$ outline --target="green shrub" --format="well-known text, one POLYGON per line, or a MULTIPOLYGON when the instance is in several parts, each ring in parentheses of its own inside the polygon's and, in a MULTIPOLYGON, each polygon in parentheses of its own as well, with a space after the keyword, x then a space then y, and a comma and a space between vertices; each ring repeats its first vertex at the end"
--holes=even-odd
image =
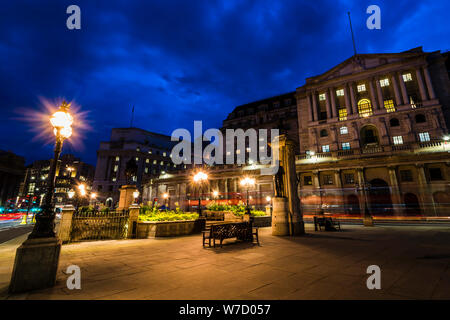
POLYGON ((139 216, 139 221, 169 221, 192 220, 196 220, 200 216, 196 213, 190 213, 184 212, 177 208, 174 210, 167 210, 161 211, 154 207, 147 207, 149 208, 142 207, 139 216))

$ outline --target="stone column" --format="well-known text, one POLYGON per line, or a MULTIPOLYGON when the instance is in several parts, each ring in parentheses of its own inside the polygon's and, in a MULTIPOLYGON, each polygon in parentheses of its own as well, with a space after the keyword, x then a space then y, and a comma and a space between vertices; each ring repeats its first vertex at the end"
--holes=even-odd
POLYGON ((341 173, 341 169, 340 171, 339 169, 334 171, 336 188, 337 188, 337 192, 336 193, 339 199, 339 205, 343 207, 344 207, 345 203, 344 193, 342 189, 342 184, 341 173))
POLYGON ((120 210, 128 209, 130 205, 134 202, 134 200, 133 193, 138 190, 137 189, 135 185, 125 185, 120 187, 120 195, 118 207, 117 209, 120 210))
POLYGON ((379 103, 378 106, 380 110, 383 106, 384 108, 384 103, 383 96, 381 88, 379 79, 376 79, 376 83, 377 93, 379 103))
POLYGON ((434 99, 436 98, 432 83, 430 75, 427 67, 424 67, 423 70, 427 87, 428 91, 428 92, 430 99, 434 99))
POLYGON ((408 97, 405 83, 403 79, 402 73, 398 73, 398 77, 400 85, 402 95, 404 104, 406 105, 409 104, 409 101, 408 97))
POLYGON ((397 82, 397 79, 394 73, 394 75, 391 76, 391 80, 393 84, 395 97, 396 105, 398 106, 402 105, 402 101, 399 90, 397 82))
POLYGON ((388 169, 391 187, 392 193, 392 199, 394 212, 395 216, 402 215, 403 210, 402 209, 403 203, 401 199, 401 195, 398 183, 398 181, 396 173, 396 167, 394 166, 389 166, 388 169))
POLYGON ((332 118, 334 118, 338 117, 338 111, 336 106, 335 95, 334 88, 330 88, 329 90, 329 94, 331 102, 332 110, 332 118))
POLYGON ((325 93, 326 99, 326 105, 327 115, 327 119, 331 119, 332 117, 331 105, 330 100, 330 95, 328 89, 325 93))
POLYGON ((308 104, 309 110, 309 121, 312 122, 315 120, 314 117, 314 113, 313 109, 312 98, 310 94, 308 94, 307 97, 308 104))
POLYGON ((75 209, 72 205, 67 205, 63 207, 62 212, 61 219, 59 223, 59 226, 57 234, 58 234, 58 238, 64 243, 68 242, 70 239, 70 235, 72 223, 72 219, 75 209))
POLYGON ((421 211, 423 213, 430 211, 428 207, 427 206, 428 203, 433 204, 433 208, 434 208, 434 204, 433 197, 429 195, 428 190, 429 188, 426 177, 423 163, 418 163, 420 164, 416 164, 418 180, 419 188, 419 195, 421 211))
POLYGON ((375 109, 380 109, 379 104, 379 100, 377 103, 376 95, 373 84, 373 79, 370 79, 369 82, 369 89, 370 95, 372 102, 373 106, 374 104, 375 109))
POLYGON ((358 112, 357 103, 355 98, 354 87, 353 83, 350 83, 349 86, 351 100, 352 108, 352 113, 354 114, 358 114, 358 112))
POLYGON ((349 91, 348 84, 346 84, 344 88, 344 95, 346 107, 347 113, 348 116, 352 114, 351 104, 349 95, 349 91))
POLYGON ((364 226, 373 226, 373 219, 370 213, 370 208, 369 210, 370 205, 369 200, 369 196, 365 190, 364 189, 365 181, 363 168, 357 168, 356 171, 357 169, 358 182, 361 187, 358 191, 359 201, 361 211, 363 219, 363 222, 364 226))
POLYGON ((313 91, 311 96, 312 100, 312 105, 313 109, 314 121, 318 121, 319 120, 318 116, 317 103, 316 93, 314 92, 313 91))
POLYGON ((129 218, 128 223, 127 238, 137 238, 138 236, 138 221, 140 209, 140 206, 136 204, 132 204, 129 208, 129 218))
POLYGON ((421 73, 421 71, 419 67, 417 70, 416 68, 416 74, 417 80, 419 87, 420 92, 422 101, 426 101, 427 99, 426 90, 425 92, 425 87, 421 73))

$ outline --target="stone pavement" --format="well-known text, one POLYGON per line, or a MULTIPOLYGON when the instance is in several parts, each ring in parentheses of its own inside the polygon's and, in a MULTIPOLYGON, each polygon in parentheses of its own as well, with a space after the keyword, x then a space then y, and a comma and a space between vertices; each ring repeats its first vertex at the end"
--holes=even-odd
POLYGON ((301 237, 275 237, 271 235, 271 228, 260 229, 261 246, 227 240, 223 248, 203 249, 200 235, 175 238, 86 242, 63 246, 56 287, 12 296, 6 290, 11 275, 15 249, 25 239, 25 235, 0 245, 0 298, 19 299, 245 299, 450 299, 450 228, 443 226, 381 226, 365 228, 361 226, 343 226, 343 232, 314 232, 311 225, 307 225, 308 235, 301 237), (81 290, 67 290, 64 271, 73 263, 81 268, 81 290), (368 290, 366 286, 366 268, 373 263, 381 267, 381 290, 368 290))

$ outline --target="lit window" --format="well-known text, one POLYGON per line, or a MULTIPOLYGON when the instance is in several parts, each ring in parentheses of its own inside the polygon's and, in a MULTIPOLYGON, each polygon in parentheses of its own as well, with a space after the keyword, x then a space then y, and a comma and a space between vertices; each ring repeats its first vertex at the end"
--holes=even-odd
POLYGON ((166 152, 163 152, 163 156, 166 157, 166 152))
POLYGON ((339 89, 337 91, 336 89, 336 94, 339 98, 339 96, 344 96, 344 89, 339 89))
POLYGON ((322 152, 330 152, 330 150, 329 145, 323 145, 322 148, 322 152))
POLYGON ((345 108, 340 108, 339 111, 339 121, 343 121, 347 120, 347 109, 345 108))
POLYGON ((419 138, 421 142, 423 142, 430 141, 430 137, 428 132, 421 132, 423 133, 419 133, 419 138))
POLYGON ((326 100, 325 94, 319 94, 319 101, 322 101, 326 100))
POLYGON ((151 161, 148 159, 146 159, 146 163, 149 163, 151 161))
POLYGON ((364 92, 366 91, 366 87, 365 84, 359 84, 361 85, 357 85, 357 91, 360 92, 364 92))
POLYGON ((382 87, 389 86, 389 79, 387 78, 383 79, 381 79, 380 82, 380 86, 382 87))
POLYGON ((332 185, 333 183, 333 179, 332 175, 325 174, 323 177, 323 184, 326 185, 332 185))
POLYGON ((226 153, 227 156, 231 155, 231 153, 232 152, 228 151, 226 153))
POLYGON ((249 147, 247 147, 246 150, 246 152, 249 152, 247 153, 251 152, 251 148, 249 147))
POLYGON ((260 150, 264 150, 266 148, 264 146, 260 146, 259 148, 260 150))
POLYGON ((360 116, 363 117, 367 117, 373 114, 372 108, 370 100, 366 99, 361 99, 358 103, 358 111, 360 116))
POLYGON ((153 164, 157 164, 157 160, 155 160, 154 159, 153 164))
POLYGON ((146 172, 144 173, 148 173, 148 168, 146 167, 144 171, 146 172))
POLYGON ((139 161, 139 158, 137 157, 134 159, 137 161, 139 161))
POLYGON ((149 150, 148 153, 151 154, 152 154, 152 150, 149 150))
POLYGON ((240 154, 240 151, 242 150, 238 149, 236 150, 236 154, 240 154))
POLYGON ((115 161, 119 161, 120 159, 120 157, 118 156, 116 156, 115 161))
POLYGON ((117 180, 116 177, 113 177, 112 180, 114 182, 117 180))
POLYGON ((395 112, 396 110, 394 105, 394 101, 391 99, 389 100, 384 100, 384 107, 385 107, 387 112, 395 112))
POLYGON ((341 135, 348 134, 348 127, 344 127, 346 126, 340 128, 340 133, 341 135))
POLYGON ((404 74, 402 75, 404 83, 405 82, 412 81, 412 77, 411 73, 406 73, 408 74, 404 74))
POLYGON ((394 136, 393 139, 394 145, 399 145, 403 144, 403 140, 402 136, 394 136))
POLYGON ((164 165, 164 161, 161 161, 160 164, 162 167, 164 165))
POLYGON ((349 142, 346 142, 342 143, 342 150, 350 150, 350 144, 349 142))
POLYGON ((114 172, 117 172, 118 170, 118 165, 115 165, 114 168, 114 172))

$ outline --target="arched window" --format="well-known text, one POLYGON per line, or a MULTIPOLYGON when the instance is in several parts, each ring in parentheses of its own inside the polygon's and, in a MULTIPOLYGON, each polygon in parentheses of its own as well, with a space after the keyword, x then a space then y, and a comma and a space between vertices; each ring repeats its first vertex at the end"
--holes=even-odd
POLYGON ((397 118, 393 118, 388 122, 390 122, 390 126, 393 127, 401 126, 400 125, 400 123, 398 119, 397 118))
POLYGON ((415 122, 418 123, 424 123, 426 122, 426 118, 425 115, 421 114, 417 114, 415 117, 415 122))
POLYGON ((328 133, 326 129, 322 129, 320 132, 320 137, 324 137, 328 136, 328 133))
POLYGON ((373 114, 373 112, 370 100, 366 99, 361 99, 358 103, 358 111, 360 116, 363 117, 367 117, 373 114))
POLYGON ((379 143, 378 134, 376 127, 372 125, 367 125, 362 128, 360 133, 362 144, 365 146, 378 144, 379 143))

